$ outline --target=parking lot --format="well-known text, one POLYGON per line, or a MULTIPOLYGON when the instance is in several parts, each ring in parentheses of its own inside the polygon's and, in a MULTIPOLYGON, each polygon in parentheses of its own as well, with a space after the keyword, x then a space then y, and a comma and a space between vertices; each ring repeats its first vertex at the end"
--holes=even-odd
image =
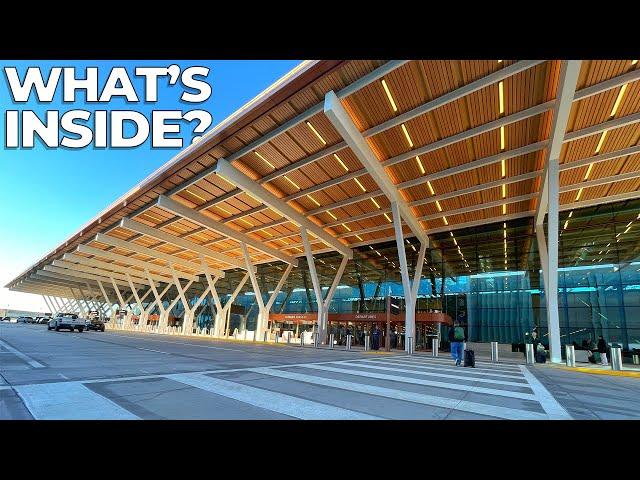
POLYGON ((597 419, 640 418, 640 379, 572 372, 550 366, 529 367, 512 361, 494 365, 480 357, 475 369, 454 366, 447 356, 435 358, 419 355, 408 357, 401 352, 389 354, 307 348, 191 337, 153 335, 117 331, 87 332, 48 331, 45 325, 0 323, 0 419, 521 419, 597 419))

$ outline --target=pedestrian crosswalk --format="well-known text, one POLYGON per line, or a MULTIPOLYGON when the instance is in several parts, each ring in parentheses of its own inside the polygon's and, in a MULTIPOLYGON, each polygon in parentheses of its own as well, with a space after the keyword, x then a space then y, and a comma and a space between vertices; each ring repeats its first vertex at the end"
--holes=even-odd
POLYGON ((250 417, 252 412, 273 417, 312 420, 364 420, 405 418, 414 414, 416 418, 458 418, 461 414, 469 418, 506 419, 571 419, 570 415, 536 377, 523 365, 478 362, 477 368, 456 367, 448 359, 419 356, 394 355, 377 358, 355 354, 353 359, 342 360, 155 375, 80 382, 64 382, 14 387, 35 418, 80 418, 125 419, 144 418, 147 411, 150 418, 173 418, 169 410, 163 411, 163 405, 148 401, 171 390, 206 398, 183 408, 200 409, 197 418, 224 418, 220 405, 230 409, 235 405, 250 417), (156 385, 162 384, 162 391, 152 392, 156 385), (108 390, 109 384, 118 385, 117 389, 108 390), (109 390, 121 393, 108 395, 109 390), (92 387, 98 381, 102 386, 92 387))

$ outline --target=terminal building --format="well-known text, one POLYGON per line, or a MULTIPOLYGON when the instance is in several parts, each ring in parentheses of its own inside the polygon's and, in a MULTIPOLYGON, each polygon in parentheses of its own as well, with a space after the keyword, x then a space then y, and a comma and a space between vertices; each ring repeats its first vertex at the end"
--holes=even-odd
POLYGON ((456 320, 465 327, 470 341, 518 344, 535 328, 555 363, 561 360, 564 344, 602 337, 628 351, 640 347, 640 68, 637 60, 557 61, 497 60, 429 61, 305 61, 97 215, 7 285, 12 290, 42 295, 52 311, 103 311, 114 328, 131 328, 164 334, 176 331, 265 341, 278 331, 299 337, 314 331, 323 343, 332 332, 339 339, 348 329, 357 339, 376 326, 386 333, 388 298, 393 306, 389 326, 404 348, 429 348, 429 337, 446 338, 446 327, 456 320))

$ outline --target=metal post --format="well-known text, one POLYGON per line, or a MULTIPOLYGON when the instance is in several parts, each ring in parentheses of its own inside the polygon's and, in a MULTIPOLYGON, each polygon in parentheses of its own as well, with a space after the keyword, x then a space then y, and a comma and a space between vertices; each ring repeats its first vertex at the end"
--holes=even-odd
POLYGON ((313 334, 314 338, 314 348, 318 348, 319 344, 319 334, 318 332, 314 332, 313 334))
POLYGON ((263 340, 265 343, 267 342, 268 332, 269 331, 265 331, 264 333, 263 340))
POLYGON ((439 342, 438 338, 434 338, 433 340, 432 338, 432 357, 438 357, 439 355, 439 342))
POLYGON ((526 347, 526 363, 530 365, 534 364, 535 362, 534 352, 534 348, 533 344, 527 342, 526 347))
POLYGON ((346 336, 346 350, 351 350, 352 340, 352 336, 351 334, 346 336))
POLYGON ((622 348, 618 345, 611 345, 611 367, 613 371, 618 371, 622 369, 622 348))
POLYGON ((565 345, 566 362, 566 366, 569 367, 574 367, 576 366, 575 361, 575 349, 574 345, 568 344, 565 345))
POLYGON ((497 362, 499 361, 499 357, 498 342, 492 340, 491 345, 491 358, 492 362, 497 362))
POLYGON ((304 335, 303 333, 305 332, 301 332, 300 337, 300 346, 303 347, 304 347, 304 335))
POLYGON ((291 341, 291 337, 290 333, 292 332, 288 332, 289 334, 287 336, 287 344, 290 345, 291 341))
POLYGON ((329 336, 329 348, 332 349, 334 348, 334 335, 332 332, 329 336))
POLYGON ((369 351, 370 349, 370 336, 368 335, 366 335, 364 341, 364 349, 365 351, 369 351))
POLYGON ((279 343, 279 337, 277 331, 275 334, 275 342, 276 344, 279 343))
POLYGON ((415 347, 413 339, 413 337, 408 337, 407 339, 406 346, 406 350, 408 355, 413 355, 415 347))
POLYGON ((632 358, 633 360, 633 364, 636 365, 640 365, 640 355, 636 354, 633 354, 632 358))

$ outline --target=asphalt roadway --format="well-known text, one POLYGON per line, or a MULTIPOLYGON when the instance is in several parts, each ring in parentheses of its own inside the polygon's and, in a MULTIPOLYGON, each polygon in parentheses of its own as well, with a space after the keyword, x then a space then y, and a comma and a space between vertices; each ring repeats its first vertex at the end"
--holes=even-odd
POLYGON ((296 419, 368 420, 379 419, 532 419, 546 420, 595 419, 640 419, 640 378, 585 374, 549 366, 526 366, 512 361, 495 364, 480 358, 475 368, 456 367, 446 354, 438 358, 416 355, 409 357, 400 352, 385 354, 369 352, 320 349, 305 347, 114 331, 88 332, 47 331, 46 325, 0 323, 0 419, 271 419, 275 420, 296 419))

